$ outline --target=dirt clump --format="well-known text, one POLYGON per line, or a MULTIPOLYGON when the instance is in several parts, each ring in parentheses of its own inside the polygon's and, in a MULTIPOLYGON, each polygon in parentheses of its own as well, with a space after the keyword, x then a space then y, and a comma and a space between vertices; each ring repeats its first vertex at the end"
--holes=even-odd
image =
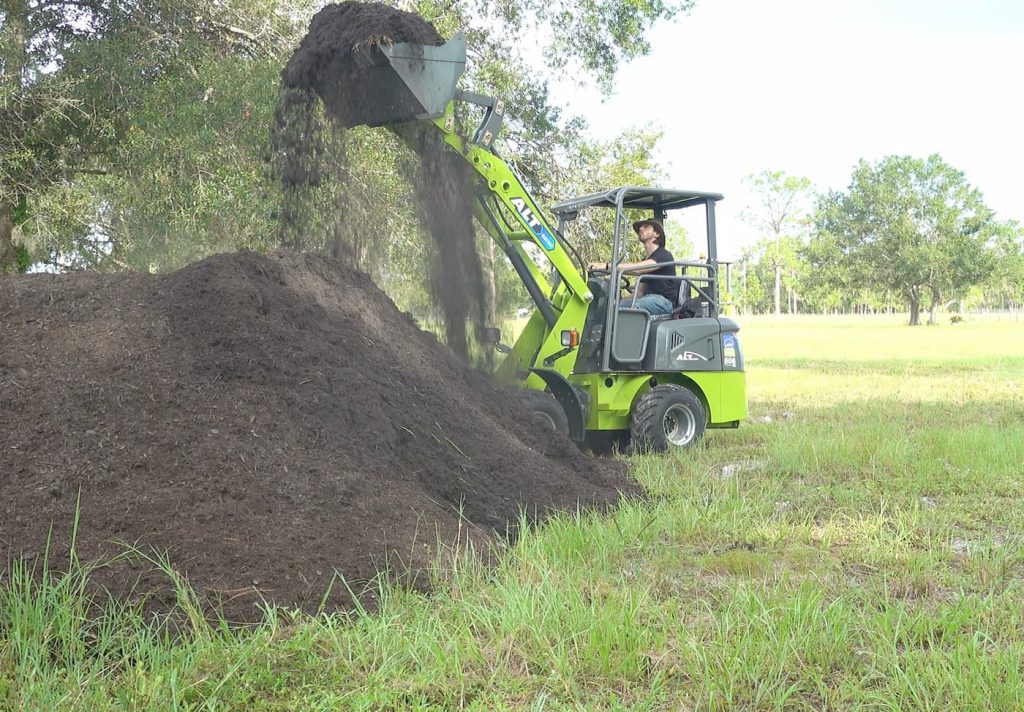
POLYGON ((373 46, 406 43, 438 46, 444 44, 444 40, 432 25, 417 15, 374 2, 345 2, 325 6, 312 18, 307 32, 282 72, 282 85, 291 89, 309 89, 315 91, 324 101, 333 118, 347 127, 367 123, 389 98, 380 94, 379 73, 373 65, 372 50, 373 46))
MULTIPOLYGON (((329 258, 281 253, 266 257, 246 252, 213 257, 169 275, 36 275, 0 278, 0 549, 8 562, 17 557, 41 557, 52 525, 51 556, 56 564, 67 560, 76 501, 81 503, 76 553, 84 560, 103 558, 128 544, 165 552, 200 593, 225 601, 230 618, 254 618, 260 600, 314 610, 336 570, 356 589, 388 561, 393 571, 420 571, 436 554, 437 543, 472 540, 480 547, 515 520, 521 508, 538 516, 558 510, 609 506, 635 487, 618 462, 589 459, 562 437, 541 431, 510 394, 464 366, 361 274, 329 258)), ((125 589, 140 572, 122 566, 102 573, 100 580, 115 592, 125 589)), ((334 585, 328 608, 350 605, 344 586, 334 585)), ((166 581, 149 578, 158 598, 169 595, 166 581)))
MULTIPOLYGON (((437 46, 445 43, 439 32, 421 17, 379 3, 345 2, 326 6, 313 17, 308 31, 282 72, 283 95, 277 113, 274 142, 279 148, 280 177, 286 186, 315 185, 320 173, 315 133, 309 130, 310 117, 315 111, 315 97, 319 97, 339 133, 355 125, 410 121, 413 117, 392 94, 395 89, 388 72, 373 56, 374 46, 408 43, 437 46)), ((434 127, 406 123, 396 132, 416 155, 419 165, 407 167, 422 227, 431 240, 430 263, 425 271, 430 277, 424 284, 442 313, 447 346, 464 359, 468 357, 467 322, 479 329, 488 312, 488 297, 476 244, 472 218, 479 178, 460 156, 448 149, 434 127)), ((336 251, 337 255, 358 253, 356 248, 336 251)), ((357 236, 361 231, 349 230, 348 235, 357 236)))

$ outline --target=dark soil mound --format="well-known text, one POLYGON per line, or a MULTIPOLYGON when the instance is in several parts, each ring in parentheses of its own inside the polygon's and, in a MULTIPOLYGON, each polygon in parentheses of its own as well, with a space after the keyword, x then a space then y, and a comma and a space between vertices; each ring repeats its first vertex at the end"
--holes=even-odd
MULTIPOLYGON (((284 605, 315 609, 335 569, 356 585, 372 576, 387 554, 393 568, 422 568, 433 556, 439 543, 468 538, 480 544, 507 527, 521 508, 536 513, 617 502, 619 490, 634 491, 619 463, 586 458, 566 439, 539 430, 511 395, 462 365, 432 336, 423 332, 363 275, 322 257, 278 254, 270 257, 247 252, 214 257, 170 275, 36 275, 0 279, 0 548, 8 558, 43 553, 50 524, 57 561, 67 558, 76 499, 82 496, 77 551, 87 561, 119 550, 118 541, 166 551, 198 591, 232 600, 227 610, 233 617, 251 617, 261 597, 284 605)), ((132 570, 118 568, 103 580, 117 590, 131 580, 132 570)), ((329 606, 350 603, 337 585, 329 606)))

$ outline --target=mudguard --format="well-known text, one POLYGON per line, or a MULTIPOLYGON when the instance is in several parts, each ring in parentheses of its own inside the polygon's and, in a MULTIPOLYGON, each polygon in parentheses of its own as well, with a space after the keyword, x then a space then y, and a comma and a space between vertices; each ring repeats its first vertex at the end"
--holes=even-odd
POLYGON ((561 374, 553 369, 531 368, 530 371, 543 379, 548 389, 565 411, 568 420, 570 437, 576 441, 582 441, 585 435, 586 405, 580 392, 561 374))

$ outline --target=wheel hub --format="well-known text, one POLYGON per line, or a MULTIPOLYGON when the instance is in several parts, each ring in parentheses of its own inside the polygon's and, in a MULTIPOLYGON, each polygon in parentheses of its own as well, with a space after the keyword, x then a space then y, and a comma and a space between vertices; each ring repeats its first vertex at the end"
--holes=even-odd
POLYGON ((696 420, 692 412, 687 408, 681 405, 676 404, 671 406, 666 410, 663 422, 664 431, 667 441, 678 448, 689 444, 694 438, 696 431, 696 420))
POLYGON ((534 411, 534 416, 539 419, 542 423, 553 431, 557 431, 558 427, 553 418, 547 413, 540 411, 534 411))

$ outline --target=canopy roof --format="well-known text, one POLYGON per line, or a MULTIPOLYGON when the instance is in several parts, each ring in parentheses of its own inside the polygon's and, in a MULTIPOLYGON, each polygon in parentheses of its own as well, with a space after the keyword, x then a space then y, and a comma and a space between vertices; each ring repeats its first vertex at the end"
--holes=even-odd
POLYGON ((703 204, 708 200, 717 201, 724 199, 722 194, 687 190, 674 190, 650 187, 623 186, 598 193, 571 199, 552 206, 551 210, 557 215, 566 219, 573 219, 570 214, 589 207, 616 207, 619 193, 623 192, 623 208, 644 209, 655 211, 668 211, 703 204))

